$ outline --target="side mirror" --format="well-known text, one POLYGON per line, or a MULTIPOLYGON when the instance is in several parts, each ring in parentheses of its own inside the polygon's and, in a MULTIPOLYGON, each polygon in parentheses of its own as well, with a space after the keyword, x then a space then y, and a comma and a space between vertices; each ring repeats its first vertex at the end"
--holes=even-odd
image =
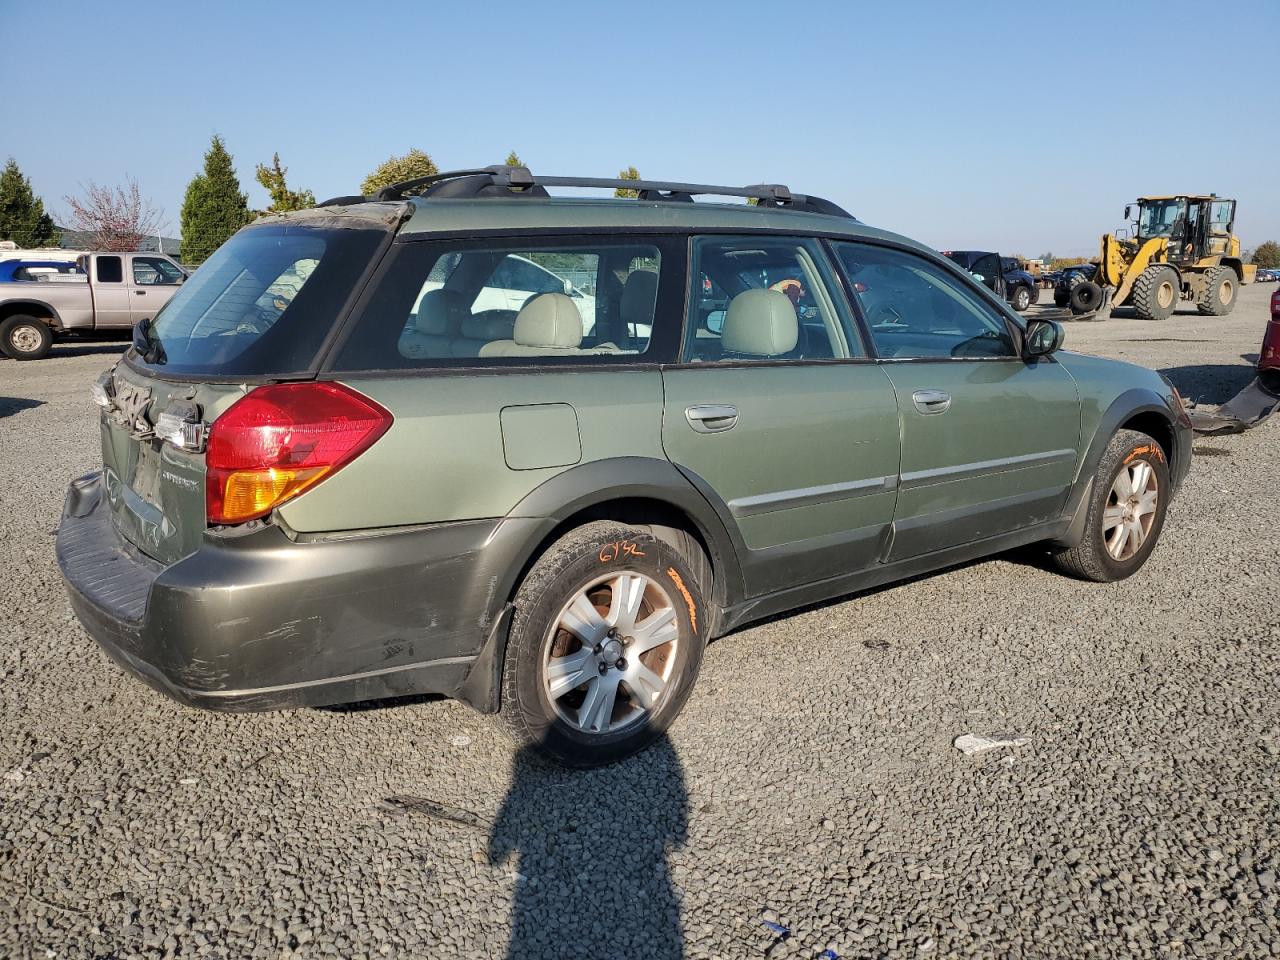
POLYGON ((1032 358, 1050 355, 1061 348, 1065 339, 1065 331, 1062 325, 1056 321, 1036 319, 1030 321, 1027 325, 1024 338, 1023 353, 1025 358, 1032 358))
POLYGON ((563 279, 563 293, 568 296, 572 296, 574 292, 573 284, 567 279, 563 279))
POLYGON ((1123 219, 1128 222, 1131 218, 1131 205, 1127 205, 1124 209, 1123 219))

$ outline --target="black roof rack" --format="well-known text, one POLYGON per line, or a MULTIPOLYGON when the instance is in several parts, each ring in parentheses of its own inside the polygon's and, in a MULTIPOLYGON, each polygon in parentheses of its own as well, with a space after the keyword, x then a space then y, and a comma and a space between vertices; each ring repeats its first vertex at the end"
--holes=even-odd
MULTIPOLYGON (((403 200, 409 191, 428 187, 422 194, 425 198, 540 197, 548 197, 545 187, 570 187, 632 190, 641 201, 692 202, 695 196, 724 196, 754 199, 759 206, 803 212, 812 212, 853 219, 852 215, 832 202, 820 197, 792 193, 786 186, 778 184, 761 184, 739 187, 657 181, 601 178, 536 176, 523 166, 492 165, 488 167, 445 172, 404 181, 381 188, 371 199, 378 200, 403 200)), ((320 206, 352 202, 352 198, 344 197, 323 202, 320 206)))

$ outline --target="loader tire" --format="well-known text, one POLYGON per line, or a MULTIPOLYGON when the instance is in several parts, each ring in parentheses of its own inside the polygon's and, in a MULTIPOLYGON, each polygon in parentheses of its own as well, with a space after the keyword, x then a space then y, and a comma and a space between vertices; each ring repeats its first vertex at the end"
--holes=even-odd
POLYGON ((1221 265, 1206 271, 1204 286, 1197 303, 1198 312, 1203 315, 1214 316, 1225 316, 1231 312, 1237 299, 1238 279, 1234 270, 1230 267, 1221 265))
POLYGON ((1130 300, 1139 319, 1164 321, 1173 314, 1180 296, 1178 277, 1172 268, 1162 265, 1153 265, 1146 268, 1134 283, 1130 300))
POLYGON ((1090 281, 1082 281, 1074 286, 1070 294, 1070 307, 1073 314, 1079 315, 1094 312, 1101 308, 1103 297, 1102 288, 1097 284, 1090 281))

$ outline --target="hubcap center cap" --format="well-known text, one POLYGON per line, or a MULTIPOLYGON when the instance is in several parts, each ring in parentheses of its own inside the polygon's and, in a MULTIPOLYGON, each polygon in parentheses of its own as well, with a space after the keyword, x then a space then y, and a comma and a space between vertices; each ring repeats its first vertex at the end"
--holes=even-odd
POLYGON ((598 655, 599 661, 602 665, 612 666, 622 657, 623 647, 621 641, 615 638, 607 640, 602 646, 600 654, 598 655))

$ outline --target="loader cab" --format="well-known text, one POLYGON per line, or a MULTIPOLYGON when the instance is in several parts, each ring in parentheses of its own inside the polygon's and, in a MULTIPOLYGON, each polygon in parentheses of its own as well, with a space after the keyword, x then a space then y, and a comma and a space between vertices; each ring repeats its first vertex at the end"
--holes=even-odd
MULTIPOLYGON (((1222 256, 1230 253, 1236 201, 1210 196, 1153 197, 1138 199, 1134 238, 1139 244, 1162 237, 1168 241, 1167 259, 1171 262, 1193 262, 1209 256, 1222 256)), ((1131 217, 1133 204, 1125 209, 1126 221, 1131 217)))

